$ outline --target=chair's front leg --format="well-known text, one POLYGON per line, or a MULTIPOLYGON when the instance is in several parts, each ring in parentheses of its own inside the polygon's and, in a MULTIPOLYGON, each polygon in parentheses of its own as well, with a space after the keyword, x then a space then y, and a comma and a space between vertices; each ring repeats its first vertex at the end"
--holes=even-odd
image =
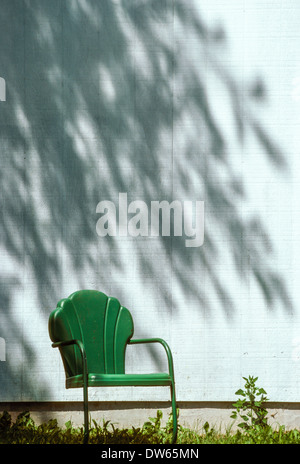
POLYGON ((169 374, 171 378, 171 398, 172 408, 173 424, 173 428, 172 443, 176 442, 178 429, 177 422, 177 408, 176 403, 175 384, 173 358, 171 350, 169 346, 163 339, 157 338, 152 338, 150 339, 130 339, 128 343, 131 344, 157 343, 161 344, 164 348, 167 355, 169 371, 169 374))
POLYGON ((176 442, 177 438, 177 428, 178 430, 177 421, 177 411, 176 402, 175 389, 175 385, 173 381, 170 388, 171 389, 171 393, 172 411, 173 423, 173 427, 172 444, 174 444, 176 442))
POLYGON ((84 444, 87 444, 89 439, 89 420, 88 415, 89 417, 88 404, 88 384, 87 373, 83 373, 84 383, 83 390, 84 410, 84 444))

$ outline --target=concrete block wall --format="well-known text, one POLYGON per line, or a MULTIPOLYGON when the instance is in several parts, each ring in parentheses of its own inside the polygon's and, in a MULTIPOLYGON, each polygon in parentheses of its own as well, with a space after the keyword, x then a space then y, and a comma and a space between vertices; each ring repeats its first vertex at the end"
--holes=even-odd
MULTIPOLYGON (((60 299, 81 288, 95 288, 118 298, 133 313, 136 337, 162 337, 170 344, 174 357, 178 401, 193 404, 234 401, 234 392, 243 385, 243 376, 256 375, 272 402, 297 405, 300 401, 299 378, 300 327, 299 310, 299 140, 300 70, 298 57, 300 4, 292 0, 239 1, 127 0, 100 1, 90 0, 1 0, 0 19, 0 76, 5 82, 5 100, 0 101, 1 199, 0 244, 0 404, 44 403, 81 401, 81 391, 65 391, 63 370, 59 353, 51 348, 47 326, 49 314, 60 299), (197 247, 185 247, 186 234, 155 235, 99 236, 96 229, 99 201, 112 201, 118 209, 119 193, 127 193, 128 203, 142 200, 150 212, 151 201, 204 202, 204 245, 197 247)), ((169 398, 166 389, 107 389, 91 391, 92 401, 150 401, 154 405, 169 398)), ((128 371, 157 371, 167 366, 162 351, 129 347, 127 354, 128 371)))

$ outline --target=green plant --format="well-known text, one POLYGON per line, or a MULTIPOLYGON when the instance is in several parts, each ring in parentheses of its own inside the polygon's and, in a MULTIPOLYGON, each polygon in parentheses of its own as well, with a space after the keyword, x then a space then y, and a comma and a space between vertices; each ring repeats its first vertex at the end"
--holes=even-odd
MULTIPOLYGON (((173 426, 173 418, 171 414, 165 426, 166 427, 162 427, 161 422, 163 415, 162 411, 158 409, 156 417, 150 417, 148 421, 144 423, 142 430, 147 437, 151 437, 154 442, 159 443, 167 443, 171 441, 173 426)), ((178 416, 178 410, 177 413, 178 416)))
POLYGON ((237 425, 242 429, 250 430, 268 427, 267 418, 267 411, 264 406, 264 403, 268 400, 266 391, 262 388, 257 387, 256 384, 258 377, 249 376, 248 378, 244 377, 245 383, 244 390, 240 389, 234 394, 241 396, 233 405, 235 409, 230 417, 236 420, 239 416, 243 421, 237 425))
MULTIPOLYGON (((37 426, 28 412, 21 413, 14 423, 8 412, 4 411, 0 418, 0 444, 82 444, 84 432, 83 427, 75 428, 69 420, 64 427, 59 427, 56 418, 37 426)), ((228 428, 225 433, 217 430, 205 422, 201 431, 192 430, 179 425, 177 444, 300 444, 300 432, 296 429, 287 431, 283 425, 279 426, 278 430, 274 430, 271 426, 263 427, 257 424, 247 429, 246 433, 239 429, 234 433, 232 428, 228 428)), ((169 418, 165 426, 161 426, 162 412, 158 410, 156 417, 150 418, 142 427, 118 429, 109 421, 104 421, 100 424, 93 420, 93 426, 90 431, 90 444, 114 444, 118 445, 125 444, 132 445, 168 443, 172 436, 172 417, 169 418)))

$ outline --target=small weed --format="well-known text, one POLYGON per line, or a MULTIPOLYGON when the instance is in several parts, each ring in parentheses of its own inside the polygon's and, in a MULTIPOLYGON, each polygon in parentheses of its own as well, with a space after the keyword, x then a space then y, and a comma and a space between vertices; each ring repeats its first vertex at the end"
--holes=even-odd
POLYGON ((245 383, 244 390, 240 389, 234 394, 242 396, 242 400, 240 397, 233 405, 235 409, 230 417, 234 419, 239 417, 243 420, 238 425, 239 427, 249 431, 255 429, 268 427, 267 418, 267 411, 264 406, 264 403, 268 401, 267 394, 265 390, 256 386, 257 377, 249 376, 248 378, 244 377, 245 383))

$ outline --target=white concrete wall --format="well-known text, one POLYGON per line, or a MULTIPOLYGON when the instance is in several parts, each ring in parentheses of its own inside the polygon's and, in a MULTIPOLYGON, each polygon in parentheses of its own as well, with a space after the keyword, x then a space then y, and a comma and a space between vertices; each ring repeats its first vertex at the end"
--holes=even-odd
MULTIPOLYGON (((81 288, 94 288, 116 297, 133 312, 136 337, 161 337, 169 341, 174 357, 178 401, 232 401, 236 390, 243 385, 242 376, 256 375, 272 401, 299 402, 300 321, 299 317, 300 225, 299 116, 300 94, 299 35, 300 3, 292 0, 179 1, 123 0, 104 1, 86 0, 26 0, 1 0, 0 33, 0 73, 6 84, 6 101, 0 102, 1 176, 1 198, 0 337, 5 340, 5 354, 0 354, 0 402, 81 400, 83 393, 64 389, 64 373, 58 351, 51 349, 47 321, 58 300, 81 288), (119 192, 127 192, 129 201, 183 200, 205 202, 205 243, 199 248, 185 248, 184 237, 98 237, 96 206, 102 199, 117 202, 119 192)), ((92 400, 167 400, 170 394, 164 389, 127 389, 91 391, 92 400)), ((156 371, 167 366, 162 352, 130 347, 127 357, 128 371, 156 371)))

